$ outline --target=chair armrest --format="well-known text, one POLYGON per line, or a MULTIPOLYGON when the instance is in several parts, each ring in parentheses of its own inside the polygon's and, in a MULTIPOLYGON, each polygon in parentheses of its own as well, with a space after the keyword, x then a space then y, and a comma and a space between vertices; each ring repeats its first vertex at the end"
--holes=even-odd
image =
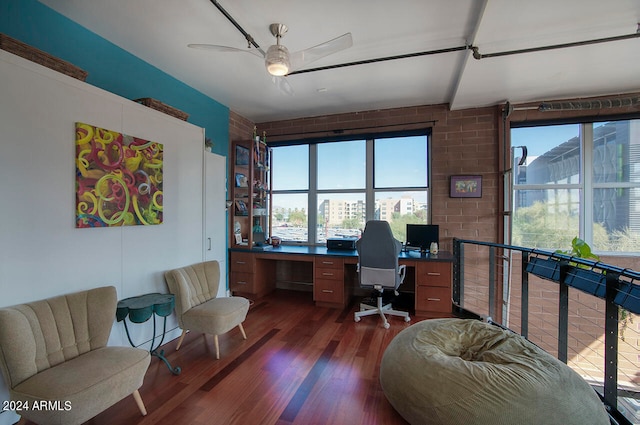
POLYGON ((405 277, 406 271, 406 265, 399 265, 398 272, 400 276, 400 284, 403 283, 405 277))

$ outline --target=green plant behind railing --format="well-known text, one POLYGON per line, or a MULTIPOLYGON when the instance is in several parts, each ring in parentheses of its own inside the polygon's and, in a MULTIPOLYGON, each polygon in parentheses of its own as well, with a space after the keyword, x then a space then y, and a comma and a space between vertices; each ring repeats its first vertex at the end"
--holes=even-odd
POLYGON ((591 247, 585 241, 578 237, 574 237, 571 244, 572 246, 571 250, 556 250, 556 252, 568 255, 574 257, 588 259, 592 259, 596 261, 600 260, 598 256, 592 252, 591 247))
MULTIPOLYGON (((593 253, 589 244, 577 236, 572 241, 572 250, 556 250, 555 252, 579 258, 590 259, 597 261, 600 261, 599 256, 593 253)), ((633 317, 627 310, 621 307, 618 307, 618 311, 619 333, 621 340, 624 341, 624 332, 629 325, 633 323, 633 317)), ((586 268, 587 266, 576 264, 572 265, 586 268)))

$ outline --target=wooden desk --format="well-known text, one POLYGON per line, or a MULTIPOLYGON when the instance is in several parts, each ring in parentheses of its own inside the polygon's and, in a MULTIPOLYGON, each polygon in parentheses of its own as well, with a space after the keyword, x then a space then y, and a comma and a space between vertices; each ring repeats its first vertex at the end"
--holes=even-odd
MULTIPOLYGON (((330 307, 343 308, 349 303, 354 291, 359 289, 356 268, 358 256, 356 251, 329 250, 325 247, 293 246, 284 245, 268 251, 229 249, 230 279, 230 290, 235 294, 253 298, 261 297, 273 291, 276 287, 298 285, 304 290, 312 291, 316 305, 330 307)), ((436 255, 422 255, 418 252, 401 252, 398 262, 407 266, 407 276, 400 288, 415 293, 415 315, 448 316, 452 310, 452 270, 453 256, 447 252, 440 252, 436 255)))

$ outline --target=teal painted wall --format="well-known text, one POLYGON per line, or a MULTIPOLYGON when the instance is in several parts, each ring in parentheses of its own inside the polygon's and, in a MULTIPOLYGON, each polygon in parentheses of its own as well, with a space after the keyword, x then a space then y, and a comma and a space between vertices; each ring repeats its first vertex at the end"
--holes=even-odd
POLYGON ((73 64, 88 72, 87 83, 129 99, 152 97, 189 114, 188 122, 204 128, 206 136, 214 141, 213 152, 228 157, 229 141, 229 108, 223 105, 95 34, 35 0, 0 0, 0 32, 24 42, 73 64))

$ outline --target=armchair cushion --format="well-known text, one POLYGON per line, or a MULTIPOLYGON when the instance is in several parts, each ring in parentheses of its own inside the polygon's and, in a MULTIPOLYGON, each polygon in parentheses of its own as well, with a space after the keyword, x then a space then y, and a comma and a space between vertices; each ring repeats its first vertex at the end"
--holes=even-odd
POLYGON ((184 329, 191 329, 183 323, 184 314, 194 307, 215 298, 217 295, 220 277, 220 270, 218 261, 209 261, 168 271, 164 274, 170 292, 176 295, 176 314, 180 327, 184 329))
POLYGON ((13 388, 12 393, 14 399, 28 402, 29 407, 41 400, 59 401, 63 410, 68 405, 68 410, 58 412, 54 410, 44 410, 40 413, 31 409, 29 419, 37 423, 56 423, 63 424, 82 423, 119 401, 130 395, 133 391, 141 386, 150 361, 149 353, 145 350, 128 347, 114 347, 99 348, 36 374, 13 388))
POLYGON ((7 384, 12 387, 39 372, 94 349, 106 346, 114 320, 117 301, 115 287, 105 287, 52 298, 45 300, 0 309, 0 347, 2 355, 8 367, 5 371, 8 380, 7 384))
POLYGON ((0 309, 0 366, 9 390, 12 400, 25 402, 31 407, 35 402, 48 401, 60 403, 61 409, 24 410, 19 413, 24 417, 39 424, 81 424, 137 390, 141 385, 150 361, 149 351, 131 347, 106 347, 115 316, 117 297, 115 287, 103 287, 0 309))
POLYGON ((227 332, 244 321, 249 307, 249 301, 242 297, 225 297, 223 298, 214 298, 205 303, 199 305, 192 308, 183 315, 182 319, 186 329, 207 329, 207 333, 215 334, 219 335, 227 332))
POLYGON ((225 333, 237 326, 246 340, 246 335, 242 326, 248 312, 250 304, 248 299, 235 296, 217 298, 220 276, 220 269, 218 261, 207 261, 167 271, 165 277, 169 291, 176 296, 176 314, 179 325, 183 331, 177 343, 176 350, 180 347, 187 331, 194 331, 214 335, 214 341, 216 348, 216 358, 220 357, 218 335, 225 333))

